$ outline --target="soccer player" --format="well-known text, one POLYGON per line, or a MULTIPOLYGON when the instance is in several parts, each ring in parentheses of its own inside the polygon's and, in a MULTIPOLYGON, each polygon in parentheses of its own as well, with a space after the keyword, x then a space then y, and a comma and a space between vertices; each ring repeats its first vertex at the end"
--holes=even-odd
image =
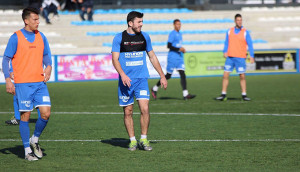
POLYGON ((225 43, 223 52, 226 59, 224 68, 224 72, 222 86, 222 91, 221 96, 217 97, 216 100, 226 101, 227 99, 227 89, 229 82, 229 76, 230 74, 234 69, 235 68, 240 77, 240 83, 242 95, 242 100, 246 101, 250 101, 251 100, 248 96, 247 98, 246 89, 246 82, 245 75, 246 69, 247 47, 248 45, 248 49, 250 53, 250 63, 254 63, 254 53, 252 41, 249 31, 245 29, 242 25, 242 17, 240 14, 236 14, 235 17, 235 24, 236 26, 229 29, 226 35, 225 43))
POLYGON ((52 67, 51 54, 48 42, 44 34, 38 31, 39 21, 39 13, 37 9, 28 7, 22 11, 22 16, 25 26, 24 28, 15 32, 9 39, 4 55, 2 65, 6 83, 6 90, 7 92, 17 96, 18 105, 21 113, 20 128, 20 133, 25 152, 25 159, 29 161, 34 161, 43 156, 40 146, 38 142, 40 136, 47 124, 50 116, 51 106, 50 97, 46 83, 50 78, 52 67), (40 110, 41 118, 38 118, 35 128, 34 133, 30 139, 30 134, 29 125, 28 125, 31 112, 33 110, 34 106, 40 110), (12 82, 9 75, 9 61, 12 60, 12 65, 14 72, 14 78, 15 86, 12 82), (43 71, 43 63, 47 67, 43 71), (33 153, 32 151, 31 146, 33 149, 33 153))
POLYGON ((127 16, 127 20, 128 28, 114 37, 112 49, 112 61, 115 68, 119 75, 118 91, 119 105, 123 106, 124 116, 124 123, 130 139, 129 150, 133 151, 137 149, 138 144, 135 137, 133 120, 132 116, 133 112, 134 97, 136 97, 141 113, 140 123, 141 127, 141 138, 139 144, 142 149, 148 151, 153 150, 147 139, 147 134, 150 120, 149 107, 149 101, 150 95, 147 78, 149 77, 149 74, 146 61, 146 53, 147 53, 152 64, 161 77, 160 81, 163 88, 167 89, 167 82, 157 58, 152 48, 150 37, 147 33, 141 31, 143 24, 143 13, 132 11, 127 16))
MULTIPOLYGON (((183 96, 184 100, 191 99, 193 99, 196 95, 190 95, 187 89, 187 85, 185 71, 183 55, 186 51, 184 47, 182 47, 182 35, 180 31, 181 27, 181 23, 179 19, 175 19, 173 22, 174 29, 169 35, 167 47, 170 49, 168 54, 167 67, 167 72, 165 76, 167 80, 170 79, 174 69, 175 69, 179 72, 181 80, 181 84, 183 91, 183 96)), ((157 92, 161 83, 159 80, 156 85, 155 84, 151 90, 151 93, 154 99, 158 98, 157 97, 157 92)))

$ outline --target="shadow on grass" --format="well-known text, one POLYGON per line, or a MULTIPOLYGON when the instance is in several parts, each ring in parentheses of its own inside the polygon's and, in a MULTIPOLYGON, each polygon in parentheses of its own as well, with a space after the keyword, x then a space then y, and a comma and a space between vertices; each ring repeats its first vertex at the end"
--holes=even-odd
MULTIPOLYGON (((228 97, 227 100, 228 102, 228 100, 231 101, 242 101, 242 98, 236 98, 230 97, 232 98, 228 97)), ((216 98, 213 98, 213 100, 219 101, 221 100, 217 100, 216 98)))
MULTIPOLYGON (((37 119, 31 119, 30 118, 29 123, 36 123, 37 119)), ((7 126, 19 126, 19 124, 17 125, 10 124, 6 124, 6 121, 5 124, 7 126)))
POLYGON ((129 140, 130 139, 120 138, 110 138, 112 139, 101 140, 102 143, 109 144, 113 146, 116 146, 124 148, 128 148, 129 140))
MULTIPOLYGON (((130 139, 118 138, 110 138, 112 139, 102 140, 101 141, 102 143, 109 144, 113 146, 117 146, 119 147, 126 148, 127 150, 130 141, 128 140, 130 139)), ((156 144, 159 142, 154 141, 150 141, 150 143, 156 144)), ((137 147, 140 149, 142 149, 139 146, 137 147)))
MULTIPOLYGON (((4 154, 15 154, 17 156, 19 156, 17 157, 23 159, 25 158, 24 153, 24 149, 23 145, 16 145, 13 147, 5 148, 0 150, 1 153, 4 154)), ((48 155, 44 153, 45 149, 42 149, 43 152, 43 156, 47 156, 48 155)))
POLYGON ((164 100, 184 100, 182 98, 174 97, 160 97, 157 99, 164 100))

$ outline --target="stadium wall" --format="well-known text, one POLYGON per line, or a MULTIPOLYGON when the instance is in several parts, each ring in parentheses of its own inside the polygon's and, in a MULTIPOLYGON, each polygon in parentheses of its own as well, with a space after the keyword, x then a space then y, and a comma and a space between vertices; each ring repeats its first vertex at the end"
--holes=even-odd
MULTIPOLYGON (((56 55, 52 56, 53 68, 51 77, 49 81, 52 82, 62 82, 85 81, 114 80, 118 79, 118 75, 113 66, 112 61, 112 57, 110 53, 105 54, 91 54, 69 55, 56 55)), ((300 49, 282 49, 278 50, 255 50, 255 62, 253 65, 247 60, 247 74, 255 75, 280 74, 300 73, 300 49)), ((225 61, 222 51, 198 51, 194 52, 185 53, 184 57, 186 68, 186 73, 187 77, 196 77, 219 76, 223 75, 223 68, 225 61)), ((161 64, 163 71, 166 72, 167 60, 167 52, 156 53, 161 64)), ((158 78, 158 75, 148 59, 147 58, 147 63, 149 71, 150 78, 158 78)), ((2 73, 0 76, 0 83, 5 83, 4 76, 2 73)), ((174 70, 173 77, 179 77, 178 72, 174 70)), ((2 57, 0 57, 0 65, 2 62, 2 57)), ((237 75, 234 71, 232 75, 237 75)), ((2 65, 1 66, 1 72, 2 70, 2 65)))

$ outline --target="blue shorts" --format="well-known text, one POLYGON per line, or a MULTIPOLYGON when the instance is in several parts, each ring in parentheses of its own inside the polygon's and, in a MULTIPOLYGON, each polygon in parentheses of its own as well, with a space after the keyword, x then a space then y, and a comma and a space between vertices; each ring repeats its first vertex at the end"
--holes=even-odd
POLYGON ((147 78, 133 78, 131 82, 131 87, 129 88, 128 86, 124 86, 121 79, 119 79, 118 91, 119 105, 122 106, 127 106, 133 104, 134 104, 134 95, 136 98, 136 100, 144 99, 148 100, 150 99, 150 95, 147 78))
POLYGON ((246 72, 246 59, 244 58, 228 57, 227 57, 225 62, 224 71, 231 72, 236 68, 236 72, 239 74, 242 74, 246 72))
POLYGON ((23 83, 15 84, 16 93, 17 99, 19 106, 19 111, 22 112, 32 111, 34 107, 36 108, 40 106, 51 106, 50 98, 46 83, 42 82, 39 82, 35 83, 23 83))
POLYGON ((184 60, 181 53, 175 52, 170 51, 168 54, 167 67, 167 73, 168 73, 172 74, 175 69, 178 70, 185 70, 184 60))

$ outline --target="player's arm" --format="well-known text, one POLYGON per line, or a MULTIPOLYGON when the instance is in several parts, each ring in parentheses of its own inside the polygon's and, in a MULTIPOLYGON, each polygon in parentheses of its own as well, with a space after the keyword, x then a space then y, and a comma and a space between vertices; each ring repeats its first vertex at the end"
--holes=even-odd
POLYGON ((10 77, 9 64, 12 59, 12 58, 15 54, 17 50, 18 39, 16 33, 14 33, 10 38, 7 44, 7 46, 5 50, 2 63, 2 67, 5 79, 6 85, 6 92, 10 93, 11 94, 15 95, 15 88, 13 83, 12 82, 10 77))
POLYGON ((165 89, 167 88, 167 81, 161 67, 157 57, 152 49, 150 52, 147 52, 151 63, 152 63, 153 66, 160 76, 161 80, 160 78, 161 87, 165 89))
POLYGON ((114 67, 119 74, 123 83, 124 86, 126 86, 130 87, 131 85, 131 79, 127 76, 123 70, 119 61, 119 57, 120 53, 118 52, 112 52, 112 62, 114 67))
POLYGON ((15 89, 14 85, 11 80, 10 76, 9 67, 9 62, 11 59, 10 57, 4 56, 3 58, 2 65, 2 69, 4 74, 6 85, 6 92, 10 93, 11 94, 15 95, 15 89))
POLYGON ((250 63, 254 63, 254 52, 252 39, 249 32, 247 30, 246 33, 246 41, 248 46, 248 50, 250 54, 250 63))
POLYGON ((224 58, 227 58, 228 56, 227 51, 228 53, 228 49, 229 37, 229 31, 230 31, 229 29, 226 33, 226 36, 224 44, 223 54, 224 58))
POLYGON ((41 33, 41 34, 43 38, 44 45, 43 58, 43 64, 46 68, 44 70, 44 82, 46 82, 50 79, 52 70, 52 64, 51 53, 48 41, 46 37, 45 37, 43 33, 41 33))

